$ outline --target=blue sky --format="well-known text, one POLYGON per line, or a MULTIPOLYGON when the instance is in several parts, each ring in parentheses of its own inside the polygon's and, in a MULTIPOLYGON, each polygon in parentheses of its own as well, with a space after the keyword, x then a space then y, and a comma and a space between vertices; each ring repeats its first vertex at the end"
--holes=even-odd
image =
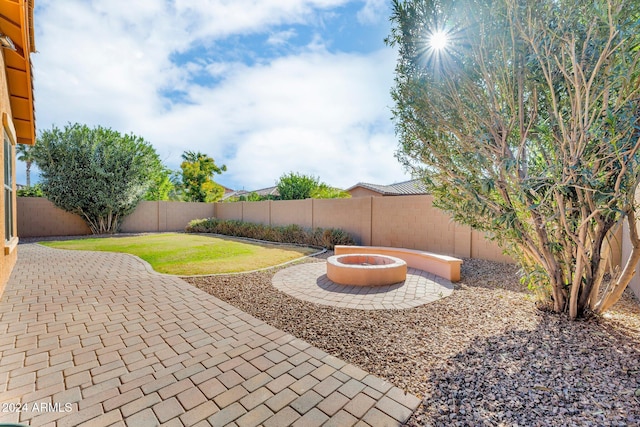
MULTIPOLYGON (((124 133, 135 133, 152 144, 168 167, 178 170, 181 154, 186 150, 205 152, 229 169, 216 181, 233 189, 256 189, 271 186, 285 173, 296 172, 317 176, 328 184, 345 188, 361 181, 385 184, 410 179, 393 156, 397 143, 391 119, 392 100, 390 96, 396 53, 382 41, 389 33, 390 2, 385 0, 172 0, 37 0, 35 10, 36 46, 39 53, 33 54, 37 128, 41 130, 76 122, 109 127, 124 133)), ((17 183, 25 183, 24 165, 19 164, 17 183)))

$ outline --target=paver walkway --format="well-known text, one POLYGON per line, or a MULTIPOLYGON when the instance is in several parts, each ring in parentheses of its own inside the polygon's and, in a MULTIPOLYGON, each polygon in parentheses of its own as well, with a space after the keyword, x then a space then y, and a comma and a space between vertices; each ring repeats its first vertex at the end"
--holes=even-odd
POLYGON ((274 287, 296 298, 306 301, 319 304, 353 309, 372 310, 395 309, 406 309, 426 304, 437 300, 449 295, 453 292, 454 286, 449 280, 443 279, 431 273, 412 268, 408 268, 406 280, 399 284, 375 287, 347 286, 337 284, 328 279, 326 272, 326 262, 319 263, 308 263, 297 265, 278 271, 274 276, 272 280, 274 287))
POLYGON ((58 250, 30 244, 19 246, 19 259, 0 303, 0 422, 18 422, 28 425, 86 426, 96 427, 112 425, 230 426, 398 425, 407 419, 419 404, 419 400, 384 381, 336 358, 237 309, 191 286, 178 278, 151 274, 137 258, 123 254, 58 250))

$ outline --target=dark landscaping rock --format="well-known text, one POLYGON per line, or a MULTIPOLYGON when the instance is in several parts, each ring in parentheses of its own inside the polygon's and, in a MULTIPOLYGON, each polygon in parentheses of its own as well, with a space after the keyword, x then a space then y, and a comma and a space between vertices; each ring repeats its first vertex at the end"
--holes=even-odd
POLYGON ((511 426, 607 426, 640 425, 640 369, 640 307, 629 291, 607 316, 572 322, 565 317, 539 311, 535 306, 533 297, 518 283, 516 266, 479 260, 464 259, 462 278, 452 295, 427 305, 407 310, 361 311, 322 306, 298 300, 276 290, 270 283, 275 270, 246 274, 186 279, 192 284, 274 326, 288 332, 409 392, 424 398, 423 404, 408 422, 410 426, 436 425, 511 426))

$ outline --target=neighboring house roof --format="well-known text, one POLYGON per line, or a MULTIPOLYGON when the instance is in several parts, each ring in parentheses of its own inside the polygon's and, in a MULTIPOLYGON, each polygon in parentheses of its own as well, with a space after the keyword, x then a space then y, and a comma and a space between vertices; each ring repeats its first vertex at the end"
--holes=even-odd
POLYGON ((254 193, 254 192, 261 196, 269 196, 267 195, 279 196, 279 192, 276 185, 272 187, 269 187, 257 190, 251 191, 248 193, 254 193))
POLYGON ((397 195, 423 195, 428 193, 422 181, 418 179, 411 180, 387 185, 372 184, 370 183, 359 183, 347 189, 348 192, 358 187, 364 188, 381 194, 386 196, 397 195))
POLYGON ((237 191, 226 192, 226 190, 221 200, 225 200, 229 198, 235 197, 239 197, 239 196, 248 194, 248 192, 244 190, 235 190, 237 191))
POLYGON ((36 141, 32 68, 30 58, 30 53, 36 52, 34 37, 33 18, 34 0, 0 0, 0 33, 9 37, 16 49, 7 48, 3 49, 12 116, 12 122, 3 116, 3 125, 13 128, 18 143, 33 145, 36 141))
POLYGON ((225 186, 221 185, 223 187, 224 191, 225 194, 230 193, 232 193, 236 191, 232 189, 225 186))
POLYGON ((256 193, 260 196, 266 196, 270 195, 277 196, 280 194, 275 186, 273 187, 269 187, 252 191, 242 190, 233 191, 229 193, 225 193, 222 199, 223 200, 233 197, 238 197, 244 195, 248 195, 252 193, 256 193))

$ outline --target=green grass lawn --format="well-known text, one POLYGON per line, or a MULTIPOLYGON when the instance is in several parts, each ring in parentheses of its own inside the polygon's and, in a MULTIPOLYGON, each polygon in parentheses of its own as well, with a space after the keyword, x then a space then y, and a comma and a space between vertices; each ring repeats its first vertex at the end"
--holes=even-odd
POLYGON ((118 252, 136 255, 149 263, 157 272, 184 276, 248 271, 272 266, 296 259, 312 253, 317 250, 302 247, 251 243, 236 240, 181 233, 163 233, 125 237, 97 238, 86 238, 75 240, 41 242, 45 246, 63 249, 118 252))

